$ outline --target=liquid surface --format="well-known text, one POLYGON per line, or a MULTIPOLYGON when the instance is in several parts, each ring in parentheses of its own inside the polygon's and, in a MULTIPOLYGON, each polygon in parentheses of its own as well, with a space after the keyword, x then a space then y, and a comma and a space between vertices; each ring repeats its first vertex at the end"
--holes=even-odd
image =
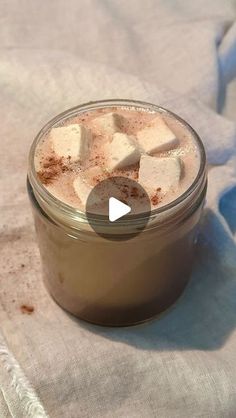
MULTIPOLYGON (((136 136, 138 131, 146 127, 158 114, 141 108, 113 107, 107 107, 79 114, 75 117, 66 119, 55 127, 80 124, 92 131, 92 141, 88 156, 82 163, 73 161, 68 157, 58 157, 53 150, 49 132, 42 138, 37 146, 35 154, 35 167, 39 178, 43 185, 53 196, 71 206, 84 211, 85 207, 78 195, 74 190, 73 183, 77 176, 89 168, 96 166, 102 167, 102 175, 96 176, 89 181, 93 187, 101 181, 111 177, 120 176, 138 181, 139 171, 139 162, 121 169, 116 169, 111 172, 106 171, 107 165, 105 148, 109 142, 106 135, 102 135, 101 132, 94 127, 93 120, 99 116, 106 113, 117 113, 125 118, 120 127, 120 131, 128 135, 136 136)), ((152 210, 172 202, 186 191, 191 185, 195 179, 199 170, 200 160, 198 147, 192 134, 186 127, 172 116, 164 114, 162 116, 165 122, 175 135, 178 140, 178 145, 170 150, 151 154, 155 157, 180 157, 182 167, 180 180, 178 184, 175 188, 164 192, 156 183, 156 193, 149 193, 152 210)), ((141 197, 137 196, 138 203, 142 206, 141 197)), ((137 212, 143 211, 137 206, 137 212)), ((125 194, 120 198, 125 200, 125 194)))

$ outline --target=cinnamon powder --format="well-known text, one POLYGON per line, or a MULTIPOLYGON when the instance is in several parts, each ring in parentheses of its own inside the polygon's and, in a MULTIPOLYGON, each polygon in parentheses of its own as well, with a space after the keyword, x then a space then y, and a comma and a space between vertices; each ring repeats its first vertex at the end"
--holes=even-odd
POLYGON ((159 188, 156 189, 156 192, 153 196, 152 195, 150 199, 152 204, 154 205, 152 206, 155 206, 159 204, 161 200, 161 196, 159 194, 161 190, 160 186, 159 188))
POLYGON ((64 161, 63 157, 57 158, 59 157, 53 156, 49 156, 51 157, 47 157, 42 165, 42 169, 41 170, 37 172, 39 179, 44 185, 48 185, 50 184, 62 173, 69 170, 68 166, 64 163, 64 161))

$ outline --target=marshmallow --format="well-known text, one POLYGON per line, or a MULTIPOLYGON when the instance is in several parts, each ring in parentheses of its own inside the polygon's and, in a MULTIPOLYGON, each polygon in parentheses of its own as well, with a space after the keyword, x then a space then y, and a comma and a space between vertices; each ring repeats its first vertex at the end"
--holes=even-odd
POLYGON ((104 170, 100 166, 96 166, 87 169, 80 173, 75 179, 73 183, 74 190, 84 207, 86 206, 88 197, 90 194, 89 202, 90 207, 97 204, 101 204, 103 200, 103 202, 108 202, 111 195, 115 196, 119 199, 122 199, 122 194, 118 185, 110 183, 108 189, 106 184, 102 183, 102 182, 106 177, 104 170), (96 184, 101 183, 100 189, 95 189, 91 195, 90 193, 96 184))
POLYGON ((106 135, 111 135, 115 133, 116 132, 120 131, 121 126, 122 122, 126 119, 124 117, 115 113, 106 113, 92 120, 92 125, 102 134, 106 135))
MULTIPOLYGON (((84 206, 86 206, 86 203, 89 195, 93 188, 97 182, 96 179, 102 178, 103 174, 104 174, 102 170, 99 166, 94 166, 96 167, 89 168, 86 170, 80 173, 75 179, 73 183, 74 190, 84 206)), ((97 197, 95 193, 93 193, 94 203, 99 202, 99 197, 98 195, 97 197)))
POLYGON ((73 124, 63 127, 53 128, 50 133, 50 138, 53 149, 59 157, 68 157, 70 156, 72 160, 77 161, 83 161, 86 157, 88 153, 91 139, 91 132, 83 126, 78 124, 73 124))
POLYGON ((151 154, 162 151, 167 151, 174 147, 178 144, 178 140, 173 132, 169 128, 166 124, 162 117, 159 115, 154 118, 148 126, 141 130, 137 132, 137 138, 141 148, 146 153, 151 154))
POLYGON ((107 157, 108 170, 111 171, 117 168, 122 168, 138 162, 140 158, 140 152, 138 144, 134 137, 129 136, 123 133, 114 133, 112 140, 106 148, 107 149, 108 159, 107 157))
POLYGON ((163 158, 150 156, 146 155, 142 155, 140 160, 139 177, 139 183, 150 192, 156 191, 156 189, 160 187, 163 192, 165 192, 178 186, 180 180, 181 174, 181 162, 180 158, 176 157, 171 157, 163 158))

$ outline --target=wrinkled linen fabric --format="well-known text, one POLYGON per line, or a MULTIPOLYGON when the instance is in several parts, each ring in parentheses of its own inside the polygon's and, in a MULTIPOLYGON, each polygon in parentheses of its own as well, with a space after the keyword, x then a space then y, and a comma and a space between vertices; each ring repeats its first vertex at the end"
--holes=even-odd
POLYGON ((105 418, 190 418, 235 418, 236 414, 236 207, 236 93, 227 93, 236 76, 236 5, 234 1, 202 0, 196 2, 163 0, 119 0, 56 1, 44 2, 11 0, 0 3, 0 154, 0 281, 0 417, 105 418), (128 98, 148 101, 168 108, 186 119, 197 131, 205 144, 209 165, 209 183, 205 210, 202 220, 195 265, 189 285, 177 304, 158 320, 135 327, 115 329, 89 325, 70 316, 54 303, 43 286, 40 261, 31 212, 25 186, 28 150, 33 138, 42 125, 59 112, 84 102, 107 98, 128 98), (35 311, 30 315, 22 314, 20 307, 25 304, 32 305, 35 311), (231 120, 222 114, 226 106, 231 109, 231 120))

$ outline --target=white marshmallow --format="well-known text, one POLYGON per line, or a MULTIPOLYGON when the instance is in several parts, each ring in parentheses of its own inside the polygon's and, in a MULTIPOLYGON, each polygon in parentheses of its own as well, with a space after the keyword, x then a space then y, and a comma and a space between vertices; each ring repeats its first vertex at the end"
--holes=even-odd
POLYGON ((96 128, 97 128, 99 132, 105 135, 111 135, 115 133, 120 131, 121 126, 122 122, 126 119, 124 117, 115 113, 107 113, 93 119, 92 121, 92 125, 96 128))
POLYGON ((50 138, 52 146, 56 154, 61 157, 66 157, 70 156, 72 160, 77 161, 83 161, 86 157, 88 153, 91 140, 91 132, 83 126, 78 124, 73 124, 63 127, 53 128, 50 133, 50 138))
POLYGON ((85 207, 87 200, 87 199, 92 189, 93 188, 89 185, 88 184, 83 177, 79 175, 80 176, 77 176, 73 183, 74 190, 81 202, 85 207))
POLYGON ((176 157, 172 157, 162 158, 145 155, 142 155, 140 160, 139 177, 139 183, 149 192, 157 191, 155 190, 160 187, 164 193, 171 189, 173 189, 178 186, 180 180, 181 174, 181 162, 180 158, 176 157))
POLYGON ((153 119, 149 125, 143 129, 137 132, 137 138, 141 148, 145 153, 152 154, 156 152, 167 151, 174 147, 178 144, 178 140, 173 132, 169 128, 161 116, 158 116, 153 119))
POLYGON ((104 175, 104 173, 103 169, 99 166, 93 166, 83 171, 83 175, 85 179, 86 178, 87 183, 93 186, 94 186, 98 183, 97 182, 102 180, 104 175))
POLYGON ((108 157, 107 158, 108 170, 111 171, 117 168, 122 168, 138 162, 140 158, 140 152, 138 144, 134 137, 129 136, 123 133, 114 133, 112 140, 106 147, 108 157))
MULTIPOLYGON (((73 183, 74 190, 84 206, 86 206, 86 203, 89 195, 93 188, 96 184, 96 178, 101 177, 102 180, 103 171, 99 166, 95 166, 95 167, 90 168, 79 174, 75 179, 73 183)), ((93 193, 94 203, 99 202, 99 196, 96 195, 96 193, 93 193)))
MULTIPOLYGON (((87 169, 79 174, 76 178, 73 183, 74 190, 84 207, 86 206, 88 197, 89 197, 90 193, 94 187, 99 183, 106 178, 104 171, 100 166, 96 166, 87 169)), ((110 196, 115 196, 119 199, 123 198, 121 192, 117 185, 110 182, 109 187, 105 184, 101 186, 100 190, 96 189, 98 193, 94 190, 90 198, 89 206, 91 207, 96 204, 101 204, 103 200, 103 202, 108 202, 110 196)))

